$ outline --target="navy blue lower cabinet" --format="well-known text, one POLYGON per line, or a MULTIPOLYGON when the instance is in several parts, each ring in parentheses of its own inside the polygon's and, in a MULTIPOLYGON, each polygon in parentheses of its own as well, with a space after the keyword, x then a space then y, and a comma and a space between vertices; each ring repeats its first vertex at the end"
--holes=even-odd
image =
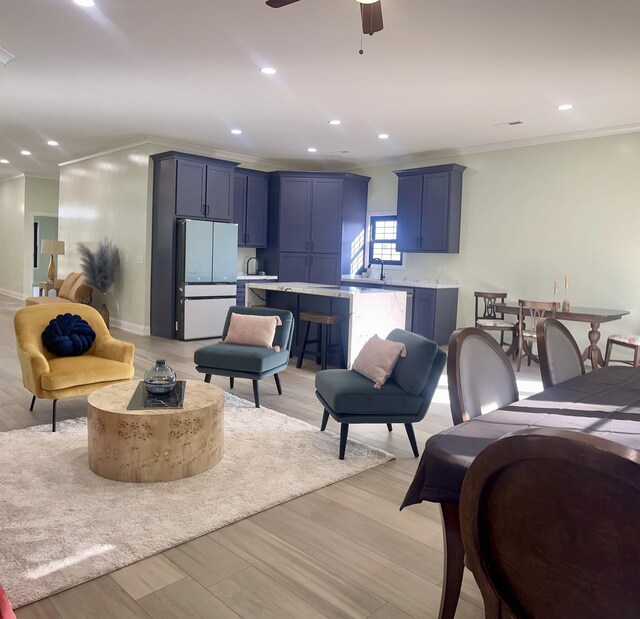
POLYGON ((457 324, 457 310, 458 288, 428 289, 416 288, 414 296, 412 331, 433 340, 439 345, 446 345, 457 324))

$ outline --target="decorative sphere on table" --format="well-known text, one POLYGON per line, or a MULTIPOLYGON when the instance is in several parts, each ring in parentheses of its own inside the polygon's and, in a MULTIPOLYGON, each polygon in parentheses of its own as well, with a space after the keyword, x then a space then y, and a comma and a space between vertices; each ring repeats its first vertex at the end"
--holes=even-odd
POLYGON ((156 395, 168 393, 176 386, 176 372, 168 365, 164 359, 159 359, 152 368, 145 373, 144 380, 145 387, 149 393, 156 395))

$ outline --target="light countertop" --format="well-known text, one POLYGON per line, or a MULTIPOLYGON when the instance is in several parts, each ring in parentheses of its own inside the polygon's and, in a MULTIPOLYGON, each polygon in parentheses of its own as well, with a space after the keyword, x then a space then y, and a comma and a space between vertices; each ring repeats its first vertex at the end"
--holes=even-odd
POLYGON ((300 282, 281 282, 273 283, 269 282, 263 283, 259 282, 253 283, 247 283, 247 288, 254 288, 260 290, 264 290, 284 292, 289 292, 297 294, 308 294, 312 295, 339 298, 351 299, 357 296, 378 295, 387 293, 396 295, 398 291, 389 290, 383 287, 377 288, 363 288, 351 286, 337 286, 300 282))
POLYGON ((459 288, 459 283, 454 281, 442 280, 432 280, 413 278, 406 278, 396 279, 390 278, 383 280, 358 276, 342 275, 341 280, 343 282, 363 283, 370 284, 375 284, 381 287, 399 287, 422 288, 436 289, 459 288))
POLYGON ((237 280, 242 281, 252 281, 273 280, 277 280, 278 277, 275 275, 259 275, 255 274, 253 275, 241 274, 237 274, 237 280))

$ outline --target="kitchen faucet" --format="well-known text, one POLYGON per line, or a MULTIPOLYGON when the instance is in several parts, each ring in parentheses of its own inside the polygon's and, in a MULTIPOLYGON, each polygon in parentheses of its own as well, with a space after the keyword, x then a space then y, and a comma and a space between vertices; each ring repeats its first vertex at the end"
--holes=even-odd
POLYGON ((247 259, 245 270, 246 270, 246 274, 249 275, 249 269, 251 261, 254 260, 256 261, 256 269, 254 274, 258 274, 259 269, 260 265, 258 260, 256 256, 252 256, 247 259))
POLYGON ((381 265, 380 274, 380 279, 381 281, 385 279, 384 272, 384 263, 382 259, 378 258, 373 258, 370 262, 367 268, 370 268, 372 264, 379 264, 381 265))

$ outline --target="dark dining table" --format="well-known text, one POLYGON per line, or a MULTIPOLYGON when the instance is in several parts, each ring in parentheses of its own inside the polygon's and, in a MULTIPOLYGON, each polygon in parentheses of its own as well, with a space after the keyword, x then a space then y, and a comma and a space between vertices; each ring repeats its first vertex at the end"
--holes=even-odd
POLYGON ((459 509, 460 492, 466 472, 477 455, 491 443, 517 431, 533 428, 562 428, 599 435, 640 451, 640 368, 608 366, 595 372, 590 372, 545 390, 530 397, 445 430, 429 438, 414 477, 401 508, 424 501, 440 503, 444 528, 445 554, 443 588, 439 619, 453 619, 459 596, 464 568, 464 551, 460 532, 459 509))
MULTIPOLYGON (((598 345, 601 335, 599 330, 601 323, 617 320, 630 313, 626 310, 608 309, 572 306, 564 311, 559 303, 558 308, 552 311, 544 311, 544 317, 551 316, 559 320, 582 322, 590 323, 591 329, 588 334, 589 344, 582 353, 583 360, 589 360, 593 370, 605 365, 602 352, 598 345)), ((515 302, 495 303, 495 311, 500 314, 519 314, 519 303, 515 302)))

